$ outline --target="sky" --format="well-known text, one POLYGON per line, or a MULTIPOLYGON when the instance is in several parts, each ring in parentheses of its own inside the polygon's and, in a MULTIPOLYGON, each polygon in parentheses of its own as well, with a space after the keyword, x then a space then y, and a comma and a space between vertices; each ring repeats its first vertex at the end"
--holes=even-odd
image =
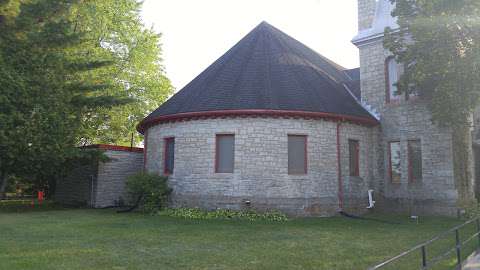
POLYGON ((359 66, 358 50, 350 41, 357 33, 357 0, 144 0, 142 15, 145 25, 162 34, 163 63, 167 76, 178 91, 222 55, 262 21, 266 21, 331 60, 347 68, 354 68, 359 66))

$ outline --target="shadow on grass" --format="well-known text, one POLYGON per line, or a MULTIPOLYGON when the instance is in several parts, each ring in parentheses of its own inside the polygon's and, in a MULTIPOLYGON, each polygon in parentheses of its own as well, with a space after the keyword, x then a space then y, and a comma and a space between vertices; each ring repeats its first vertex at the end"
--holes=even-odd
POLYGON ((25 200, 19 199, 17 200, 0 200, 0 213, 24 213, 35 212, 54 211, 58 210, 75 209, 73 208, 68 208, 64 206, 55 203, 51 201, 44 201, 40 204, 37 200, 31 201, 33 200, 25 200))

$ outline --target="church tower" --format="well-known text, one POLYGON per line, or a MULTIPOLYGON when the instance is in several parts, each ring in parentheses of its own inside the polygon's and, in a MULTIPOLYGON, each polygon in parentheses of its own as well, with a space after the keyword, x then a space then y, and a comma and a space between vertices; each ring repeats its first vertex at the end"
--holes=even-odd
POLYGON ((431 115, 424 103, 418 96, 399 95, 396 90, 396 83, 403 71, 403 67, 396 62, 389 51, 385 49, 383 44, 385 28, 398 29, 397 19, 391 16, 394 7, 389 0, 358 0, 358 16, 359 31, 352 41, 360 50, 361 102, 368 108, 380 119, 381 125, 378 136, 379 140, 377 157, 372 166, 379 179, 372 179, 378 194, 383 200, 379 199, 378 207, 385 208, 389 211, 396 210, 413 214, 429 214, 456 215, 462 201, 473 199, 473 179, 465 188, 455 183, 453 165, 452 137, 449 129, 439 127, 431 122, 431 115))

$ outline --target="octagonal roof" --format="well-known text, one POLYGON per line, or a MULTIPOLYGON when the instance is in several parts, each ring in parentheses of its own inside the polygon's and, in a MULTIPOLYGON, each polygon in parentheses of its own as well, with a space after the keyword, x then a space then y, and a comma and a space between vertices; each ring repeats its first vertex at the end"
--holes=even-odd
POLYGON ((351 116, 376 121, 374 117, 366 110, 360 104, 352 93, 358 92, 359 84, 357 76, 351 76, 359 72, 345 69, 317 53, 306 46, 267 23, 262 22, 222 56, 188 84, 148 116, 139 124, 138 129, 142 132, 146 125, 153 122, 157 119, 164 119, 170 116, 181 115, 192 113, 199 115, 203 112, 254 111, 278 111, 320 113, 351 116))

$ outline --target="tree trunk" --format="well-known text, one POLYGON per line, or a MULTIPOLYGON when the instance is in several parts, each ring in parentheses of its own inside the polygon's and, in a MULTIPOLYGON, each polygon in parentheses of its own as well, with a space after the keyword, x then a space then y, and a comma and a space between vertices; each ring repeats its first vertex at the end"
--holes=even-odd
POLYGON ((459 207, 466 207, 472 203, 473 203, 475 198, 474 193, 473 168, 473 162, 472 141, 470 128, 466 126, 454 128, 452 134, 453 161, 455 185, 457 189, 458 195, 457 203, 459 207))
POLYGON ((5 198, 6 196, 5 192, 7 184, 7 178, 6 173, 2 171, 1 173, 0 171, 0 200, 5 198))

